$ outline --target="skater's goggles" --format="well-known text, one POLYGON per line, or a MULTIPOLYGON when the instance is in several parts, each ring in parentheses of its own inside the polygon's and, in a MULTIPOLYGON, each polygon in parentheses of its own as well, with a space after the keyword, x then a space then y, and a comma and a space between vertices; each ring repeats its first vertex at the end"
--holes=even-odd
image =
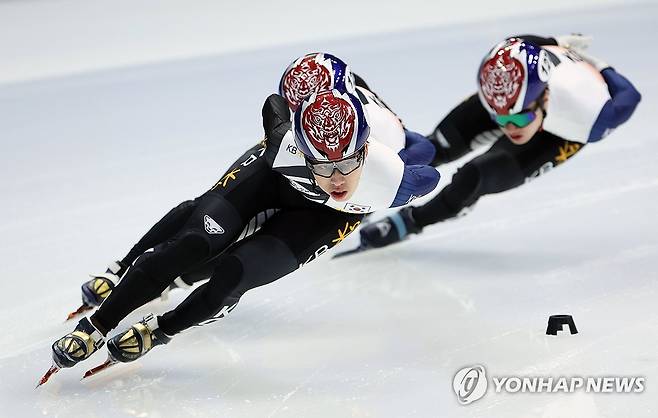
POLYGON ((313 173, 321 177, 330 178, 334 172, 334 170, 338 170, 341 174, 346 176, 354 171, 362 165, 364 158, 364 150, 362 150, 349 157, 337 161, 325 162, 321 162, 306 158, 306 165, 313 173))
POLYGON ((525 110, 519 113, 514 114, 500 115, 492 115, 492 119, 501 127, 505 127, 509 122, 519 128, 523 128, 527 126, 535 120, 537 116, 536 108, 532 109, 525 110))

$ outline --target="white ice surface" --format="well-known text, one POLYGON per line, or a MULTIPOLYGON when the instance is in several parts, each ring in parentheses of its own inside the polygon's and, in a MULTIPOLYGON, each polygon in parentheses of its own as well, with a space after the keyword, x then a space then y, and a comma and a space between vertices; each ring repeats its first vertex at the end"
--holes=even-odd
POLYGON ((553 12, 562 10, 585 9, 594 5, 629 4, 638 0, 559 0, 529 3, 525 0, 499 0, 493 8, 484 0, 439 1, 433 0, 334 0, 330 3, 319 1, 281 0, 274 1, 248 0, 0 0, 0 55, 3 59, 0 69, 0 83, 30 80, 82 72, 193 58, 301 42, 361 36, 371 34, 421 28, 450 23, 462 23, 497 17, 523 16, 533 12, 553 12), (309 16, 320 17, 315 21, 309 21, 309 16))
MULTIPOLYGON (((395 34, 306 44, 0 87, 0 307, 0 417, 469 417, 658 417, 658 291, 658 177, 655 173, 658 147, 654 124, 658 89, 656 56, 658 5, 654 3, 504 21, 450 26, 395 34), (484 198, 467 218, 430 227, 417 238, 388 249, 332 261, 326 256, 284 279, 248 293, 228 319, 188 332, 134 364, 122 366, 81 384, 84 366, 61 372, 36 392, 33 384, 50 364, 50 343, 72 328, 60 321, 79 301, 79 286, 89 272, 102 270, 108 260, 122 256, 150 225, 174 205, 205 190, 243 150, 261 138, 260 105, 291 58, 309 50, 329 50, 344 58, 398 111, 409 127, 427 133, 459 100, 474 91, 475 67, 492 43, 510 33, 558 34, 575 30, 595 35, 592 53, 605 58, 639 87, 644 99, 631 121, 601 143, 591 145, 564 166, 518 190, 484 198), (648 380, 644 394, 505 395, 490 393, 472 405, 460 407, 452 391, 452 377, 459 368, 478 362, 495 375, 643 375, 648 380), (547 337, 544 332, 548 315, 572 313, 581 332, 574 336, 547 337)), ((127 318, 122 327, 151 311, 164 312, 186 296, 181 290, 167 302, 152 303, 127 318)), ((445 185, 458 164, 440 168, 445 185)), ((102 352, 86 363, 91 366, 105 360, 102 352)))

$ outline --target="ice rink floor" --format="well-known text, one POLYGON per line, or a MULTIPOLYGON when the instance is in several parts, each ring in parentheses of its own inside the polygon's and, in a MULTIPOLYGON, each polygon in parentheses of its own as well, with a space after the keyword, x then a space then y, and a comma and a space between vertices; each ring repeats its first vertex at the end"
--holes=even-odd
MULTIPOLYGON (((516 20, 454 25, 419 31, 276 48, 215 57, 0 86, 0 276, 0 417, 435 417, 658 417, 658 137, 656 133, 658 5, 654 2, 627 7, 604 8, 516 20), (387 249, 336 260, 326 256, 284 279, 247 293, 231 316, 219 322, 184 333, 135 364, 121 365, 89 381, 79 382, 84 370, 105 360, 104 350, 82 366, 62 371, 38 391, 33 386, 50 364, 50 344, 74 326, 62 322, 68 311, 77 307, 86 273, 103 271, 108 260, 122 257, 137 239, 172 206, 203 193, 241 152, 261 138, 260 108, 265 97, 276 89, 280 73, 294 57, 311 50, 326 50, 344 58, 397 111, 411 129, 427 133, 458 101, 475 91, 475 72, 481 56, 498 40, 515 33, 560 34, 577 31, 595 36, 590 52, 605 59, 637 85, 644 98, 633 118, 604 141, 589 146, 562 167, 516 190, 482 199, 468 217, 430 227, 417 238, 387 249), (460 406, 451 387, 456 370, 471 364, 484 364, 489 374, 501 376, 644 376, 647 388, 641 394, 497 394, 492 391, 472 405, 460 406), (549 314, 572 313, 580 334, 551 337, 544 334, 549 314)), ((187 295, 181 290, 134 313, 121 324, 125 327, 149 312, 164 313, 187 295)), ((439 168, 446 184, 459 163, 439 168)), ((341 249, 356 245, 354 236, 341 249)))

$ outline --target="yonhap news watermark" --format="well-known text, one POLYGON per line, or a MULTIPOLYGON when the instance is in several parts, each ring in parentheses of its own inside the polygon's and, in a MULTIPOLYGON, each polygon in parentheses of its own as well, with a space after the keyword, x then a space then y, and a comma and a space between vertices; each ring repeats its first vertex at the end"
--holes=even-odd
POLYGON ((507 393, 511 394, 520 393, 574 393, 579 392, 600 394, 609 393, 644 393, 647 379, 643 376, 492 376, 489 380, 485 367, 478 364, 461 368, 453 377, 453 389, 460 404, 467 405, 485 396, 488 390, 494 393, 507 393))

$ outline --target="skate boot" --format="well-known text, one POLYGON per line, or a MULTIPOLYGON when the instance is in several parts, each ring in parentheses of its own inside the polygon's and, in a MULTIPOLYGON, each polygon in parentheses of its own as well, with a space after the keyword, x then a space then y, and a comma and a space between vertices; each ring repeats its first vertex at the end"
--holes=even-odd
POLYGON ((55 341, 52 346, 54 363, 60 368, 68 368, 88 358, 104 345, 104 337, 86 317, 80 320, 74 331, 55 341))
POLYGON ((68 368, 88 358, 104 345, 104 337, 86 317, 80 320, 74 331, 55 341, 52 346, 52 353, 53 363, 37 384, 37 388, 45 383, 56 373, 62 368, 68 368))
POLYGON ((361 248, 380 248, 400 241, 405 239, 411 234, 416 234, 422 232, 422 227, 418 226, 412 216, 412 207, 405 207, 393 215, 371 223, 363 227, 360 231, 361 248))
POLYGON ((124 363, 131 362, 140 358, 156 346, 168 343, 172 339, 159 328, 157 318, 151 314, 125 331, 108 340, 107 346, 108 350, 108 356, 105 362, 89 370, 84 374, 83 379, 93 376, 119 363, 124 363))
POLYGON ((109 340, 107 345, 109 357, 119 362, 131 362, 140 358, 156 346, 168 343, 172 339, 159 328, 157 317, 151 314, 146 317, 141 321, 135 324, 128 330, 113 337, 109 340))
POLYGON ((119 261, 115 261, 110 263, 105 273, 97 274, 90 274, 91 280, 84 283, 81 287, 83 304, 91 306, 99 306, 109 295, 126 271, 128 266, 119 261))
POLYGON ((67 321, 75 317, 100 305, 106 299, 129 267, 118 260, 110 263, 105 273, 89 275, 92 279, 86 282, 81 286, 82 294, 82 305, 76 310, 70 313, 67 317, 67 321))

